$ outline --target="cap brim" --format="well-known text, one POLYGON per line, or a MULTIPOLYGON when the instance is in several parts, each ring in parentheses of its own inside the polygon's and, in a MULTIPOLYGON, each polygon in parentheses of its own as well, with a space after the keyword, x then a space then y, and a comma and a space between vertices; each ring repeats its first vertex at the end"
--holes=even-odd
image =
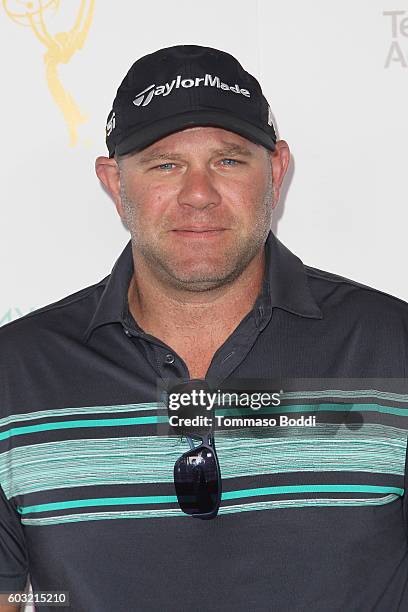
POLYGON ((200 110, 195 110, 154 121, 148 125, 140 126, 132 133, 127 136, 121 143, 117 145, 115 152, 120 155, 124 155, 135 151, 144 149, 158 140, 173 133, 187 128, 196 126, 211 127, 219 127, 234 132, 255 143, 263 146, 271 150, 275 150, 275 140, 260 128, 233 115, 216 111, 200 110))

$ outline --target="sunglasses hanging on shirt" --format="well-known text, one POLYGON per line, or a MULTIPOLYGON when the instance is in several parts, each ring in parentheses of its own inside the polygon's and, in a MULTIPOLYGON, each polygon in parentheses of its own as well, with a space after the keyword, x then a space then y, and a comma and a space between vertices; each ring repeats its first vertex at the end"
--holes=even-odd
POLYGON ((172 431, 186 438, 191 449, 179 457, 174 466, 174 484, 179 505, 182 511, 193 517, 203 519, 212 519, 217 516, 221 501, 222 489, 220 468, 215 446, 213 420, 205 401, 206 394, 210 390, 207 381, 200 379, 192 379, 187 382, 178 384, 169 389, 167 397, 167 406, 170 426, 172 431))

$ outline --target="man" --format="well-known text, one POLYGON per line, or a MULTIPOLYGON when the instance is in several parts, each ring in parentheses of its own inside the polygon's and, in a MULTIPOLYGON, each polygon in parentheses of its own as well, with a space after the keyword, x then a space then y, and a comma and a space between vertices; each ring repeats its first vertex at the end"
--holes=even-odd
POLYGON ((401 300, 343 278, 305 266, 270 233, 271 218, 290 159, 288 143, 276 140, 270 109, 257 81, 228 53, 197 46, 178 46, 156 52, 135 62, 119 88, 106 126, 109 156, 96 159, 96 173, 112 197, 132 237, 107 278, 0 329, 2 377, 0 435, 0 591, 21 591, 29 575, 34 591, 68 591, 71 610, 93 612, 136 610, 239 610, 387 612, 408 609, 406 468, 408 308, 401 300), (264 409, 277 420, 278 427, 230 428, 222 426, 199 447, 186 448, 186 437, 160 434, 159 427, 169 415, 159 390, 192 379, 210 380, 216 387, 235 381, 285 381, 280 407, 264 409), (189 491, 192 510, 183 506, 180 479, 190 477, 192 468, 201 474, 189 491), (206 460, 213 470, 214 494, 206 495, 206 460))

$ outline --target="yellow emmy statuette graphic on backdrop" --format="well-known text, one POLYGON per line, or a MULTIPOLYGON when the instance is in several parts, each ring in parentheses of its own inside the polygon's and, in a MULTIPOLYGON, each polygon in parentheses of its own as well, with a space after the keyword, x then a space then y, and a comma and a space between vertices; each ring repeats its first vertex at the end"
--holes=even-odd
POLYGON ((95 0, 81 0, 74 24, 70 30, 52 35, 47 27, 45 20, 45 14, 51 10, 56 11, 60 8, 60 0, 37 0, 33 1, 9 0, 2 0, 4 8, 8 16, 16 23, 30 28, 37 38, 46 48, 44 56, 47 83, 50 91, 56 103, 61 110, 68 126, 71 146, 75 146, 78 141, 78 126, 87 121, 87 116, 83 115, 72 96, 64 89, 58 74, 58 66, 69 62, 76 51, 82 49, 89 31, 93 16, 95 0))

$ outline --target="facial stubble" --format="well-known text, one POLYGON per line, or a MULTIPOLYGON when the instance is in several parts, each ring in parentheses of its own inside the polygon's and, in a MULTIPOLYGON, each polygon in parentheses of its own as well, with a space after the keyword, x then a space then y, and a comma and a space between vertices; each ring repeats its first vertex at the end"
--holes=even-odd
POLYGON ((172 261, 167 250, 157 241, 147 241, 138 222, 139 204, 130 198, 127 193, 121 171, 120 192, 122 205, 124 210, 126 223, 131 235, 133 251, 137 257, 142 257, 150 270, 166 284, 179 291, 200 292, 218 288, 235 281, 243 272, 252 260, 260 251, 264 247, 271 225, 273 197, 273 188, 272 173, 269 168, 267 184, 264 195, 260 202, 254 205, 257 212, 254 223, 249 234, 245 235, 243 239, 235 240, 226 251, 221 263, 209 266, 206 270, 194 269, 189 268, 183 272, 181 265, 172 261))

